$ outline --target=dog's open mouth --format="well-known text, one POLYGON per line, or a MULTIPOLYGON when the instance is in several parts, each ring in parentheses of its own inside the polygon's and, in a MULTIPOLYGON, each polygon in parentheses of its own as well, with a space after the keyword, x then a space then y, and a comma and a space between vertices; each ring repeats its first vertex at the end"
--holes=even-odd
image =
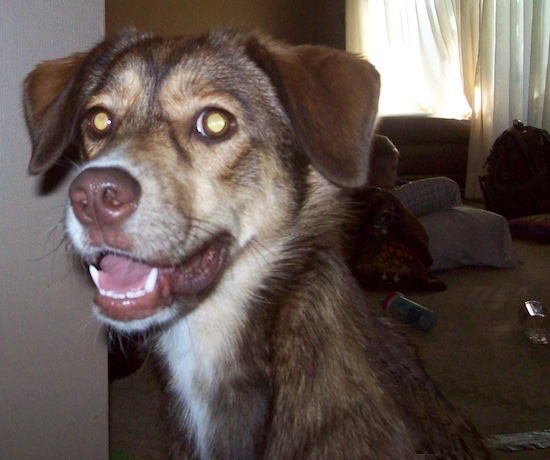
POLYGON ((149 265, 126 256, 109 253, 105 254, 99 261, 98 266, 90 265, 90 274, 97 288, 94 301, 102 310, 105 315, 113 319, 125 321, 147 318, 172 303, 175 295, 191 295, 198 294, 207 289, 217 279, 226 258, 227 250, 227 242, 222 239, 216 239, 179 265, 167 267, 149 265))

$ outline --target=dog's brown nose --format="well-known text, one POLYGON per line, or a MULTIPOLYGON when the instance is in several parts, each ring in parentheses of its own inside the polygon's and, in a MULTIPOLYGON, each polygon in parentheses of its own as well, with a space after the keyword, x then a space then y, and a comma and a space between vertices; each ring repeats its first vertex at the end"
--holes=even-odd
POLYGON ((118 168, 89 168, 80 173, 73 181, 69 189, 69 196, 72 208, 77 218, 84 226, 110 226, 122 223, 137 207, 141 192, 140 184, 128 173, 118 168))

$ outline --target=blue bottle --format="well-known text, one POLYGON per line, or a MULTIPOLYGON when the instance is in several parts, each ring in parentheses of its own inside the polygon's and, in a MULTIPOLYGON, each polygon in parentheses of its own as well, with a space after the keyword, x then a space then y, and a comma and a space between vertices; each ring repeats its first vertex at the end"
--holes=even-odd
POLYGON ((401 292, 393 292, 386 297, 382 302, 382 308, 391 316, 401 322, 412 325, 424 331, 429 331, 436 325, 436 314, 431 310, 407 298, 401 292))

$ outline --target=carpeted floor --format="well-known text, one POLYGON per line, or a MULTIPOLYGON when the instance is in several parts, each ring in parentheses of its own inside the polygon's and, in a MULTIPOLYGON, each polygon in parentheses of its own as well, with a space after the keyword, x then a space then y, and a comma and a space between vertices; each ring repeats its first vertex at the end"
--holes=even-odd
MULTIPOLYGON (((414 300, 436 311, 439 324, 429 333, 415 333, 414 337, 429 372, 445 396, 462 410, 485 436, 491 435, 535 431, 550 428, 550 345, 533 345, 523 335, 517 313, 525 300, 538 300, 550 308, 550 245, 514 241, 514 247, 520 259, 516 269, 464 268, 438 274, 449 285, 445 292, 414 295, 414 300)), ((521 452, 510 454, 499 454, 496 458, 525 459, 550 458, 550 449, 538 451, 521 452)))
MULTIPOLYGON (((437 275, 449 285, 445 292, 408 294, 411 299, 435 311, 438 317, 437 326, 430 332, 426 333, 410 330, 427 368, 444 395, 474 422, 484 436, 550 429, 550 345, 533 345, 523 336, 517 313, 525 300, 539 300, 550 309, 550 245, 514 241, 514 247, 520 260, 516 269, 466 268, 442 272, 437 275)), ((147 364, 134 374, 111 383, 111 450, 120 459, 166 459, 166 443, 158 413, 159 399, 154 379, 147 364)), ((494 452, 497 459, 521 460, 550 458, 550 449, 512 453, 494 452)), ((384 294, 370 293, 371 300, 378 302, 384 294)))

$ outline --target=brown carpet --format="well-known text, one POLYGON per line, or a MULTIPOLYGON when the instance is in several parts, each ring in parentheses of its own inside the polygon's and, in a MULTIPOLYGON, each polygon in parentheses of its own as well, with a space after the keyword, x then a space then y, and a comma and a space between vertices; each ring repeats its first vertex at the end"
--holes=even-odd
MULTIPOLYGON (((428 370, 445 396, 470 418, 485 436, 550 429, 550 345, 532 345, 523 335, 516 314, 525 300, 539 300, 550 309, 550 245, 515 241, 514 246, 520 260, 516 269, 466 268, 442 272, 437 275, 449 285, 445 292, 408 294, 411 299, 435 311, 438 317, 437 326, 429 333, 410 331, 428 370)), ((111 452, 126 453, 128 459, 166 459, 166 444, 158 414, 158 395, 153 377, 147 365, 134 374, 111 384, 111 452)), ((550 449, 512 453, 495 452, 496 459, 522 460, 550 458, 550 449)), ((373 301, 379 301, 383 294, 374 292, 369 294, 373 301)))

